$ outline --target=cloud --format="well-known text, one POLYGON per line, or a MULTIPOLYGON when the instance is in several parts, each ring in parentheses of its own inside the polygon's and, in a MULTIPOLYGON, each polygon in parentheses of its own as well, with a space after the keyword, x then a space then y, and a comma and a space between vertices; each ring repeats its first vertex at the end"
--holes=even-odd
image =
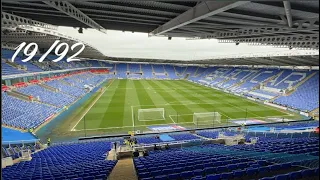
POLYGON ((289 51, 287 48, 276 48, 269 46, 252 46, 244 44, 235 45, 235 43, 218 43, 218 40, 214 39, 196 40, 189 40, 185 38, 177 38, 173 37, 172 40, 168 40, 167 37, 148 37, 148 33, 137 33, 108 30, 106 35, 105 34, 93 29, 84 29, 82 34, 78 33, 77 29, 69 27, 59 27, 58 31, 64 34, 86 42, 98 49, 107 56, 116 57, 141 58, 167 59, 178 60, 188 60, 207 59, 225 55, 239 55, 253 53, 267 53, 289 51))

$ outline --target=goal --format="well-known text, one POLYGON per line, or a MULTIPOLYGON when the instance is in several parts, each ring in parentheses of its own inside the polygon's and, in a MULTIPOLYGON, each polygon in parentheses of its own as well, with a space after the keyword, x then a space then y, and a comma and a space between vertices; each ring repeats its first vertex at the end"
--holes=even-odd
POLYGON ((161 120, 165 120, 165 112, 164 108, 150 108, 148 109, 138 109, 138 120, 141 121, 146 121, 161 120))
POLYGON ((216 123, 221 123, 221 114, 220 116, 219 112, 206 112, 204 113, 194 113, 193 116, 193 123, 196 125, 204 125, 216 123))

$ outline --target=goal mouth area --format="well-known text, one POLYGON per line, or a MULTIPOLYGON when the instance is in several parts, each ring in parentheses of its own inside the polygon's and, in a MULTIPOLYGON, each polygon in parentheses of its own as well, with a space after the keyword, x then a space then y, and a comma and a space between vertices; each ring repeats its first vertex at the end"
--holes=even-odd
POLYGON ((144 122, 149 121, 164 121, 166 120, 165 115, 164 108, 149 108, 147 109, 138 109, 138 116, 137 120, 140 121, 144 122))
POLYGON ((202 125, 216 123, 221 123, 221 114, 218 112, 206 112, 202 113, 194 113, 193 116, 193 123, 196 125, 202 125))

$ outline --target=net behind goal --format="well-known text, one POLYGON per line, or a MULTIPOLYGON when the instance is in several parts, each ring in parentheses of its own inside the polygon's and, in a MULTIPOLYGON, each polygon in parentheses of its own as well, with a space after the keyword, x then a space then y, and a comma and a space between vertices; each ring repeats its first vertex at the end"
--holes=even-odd
POLYGON ((151 108, 147 109, 138 109, 138 120, 140 121, 144 121, 161 120, 165 120, 164 108, 151 108))
POLYGON ((193 123, 196 125, 201 125, 217 123, 221 123, 221 114, 220 116, 219 112, 206 112, 204 113, 194 113, 193 116, 193 123))

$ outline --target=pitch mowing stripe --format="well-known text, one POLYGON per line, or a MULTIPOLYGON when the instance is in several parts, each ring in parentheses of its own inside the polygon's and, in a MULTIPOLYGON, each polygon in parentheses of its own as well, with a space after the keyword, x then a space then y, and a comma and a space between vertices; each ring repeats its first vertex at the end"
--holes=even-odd
POLYGON ((88 116, 86 115, 91 113, 89 112, 92 112, 92 109, 96 108, 98 105, 99 100, 100 100, 104 97, 106 92, 109 91, 110 85, 111 87, 114 83, 114 80, 108 80, 107 84, 108 83, 109 83, 106 88, 107 89, 103 90, 102 94, 96 96, 97 99, 97 97, 99 98, 94 101, 96 102, 87 102, 89 101, 85 102, 89 104, 84 105, 86 104, 83 105, 84 107, 87 106, 86 112, 83 114, 82 115, 79 119, 77 123, 75 124, 71 130, 72 131, 73 131, 78 128, 79 128, 79 126, 82 128, 84 128, 84 123, 79 123, 82 121, 83 121, 84 116, 88 116), (93 103, 95 104, 90 104, 93 103))
MULTIPOLYGON (((199 93, 194 92, 192 93, 187 92, 184 90, 178 90, 177 92, 183 96, 191 101, 195 101, 200 102, 199 106, 206 110, 206 112, 211 112, 218 111, 225 117, 222 119, 232 118, 230 119, 237 118, 237 116, 235 116, 229 112, 228 112, 223 109, 223 105, 221 108, 221 104, 223 104, 223 101, 220 105, 220 103, 215 104, 204 104, 206 103, 208 102, 203 99, 205 99, 208 97, 201 97, 202 93, 200 96, 196 97, 195 94, 201 94, 199 93), (203 104, 200 103, 205 103, 203 104)), ((181 83, 178 83, 173 85, 174 86, 178 86, 178 84, 182 84, 181 83)), ((220 101, 220 99, 215 99, 216 102, 220 101)), ((236 113, 238 112, 237 110, 236 113)), ((168 83, 167 81, 166 83, 168 83)), ((171 85, 170 83, 169 85, 171 85)))
MULTIPOLYGON (((237 99, 237 101, 240 101, 236 104, 242 104, 244 103, 251 106, 252 107, 258 108, 262 111, 259 112, 264 112, 258 115, 265 115, 265 112, 268 112, 273 114, 273 115, 277 114, 278 115, 288 115, 288 113, 285 113, 276 108, 272 107, 262 104, 261 104, 257 102, 251 101, 247 99, 236 96, 232 94, 227 93, 220 91, 207 87, 203 86, 203 88, 210 89, 216 92, 219 92, 225 95, 225 97, 230 97, 227 99, 237 99)), ((186 81, 184 81, 184 83, 190 85, 190 87, 194 85, 199 85, 186 81)))
MULTIPOLYGON (((125 94, 126 90, 119 90, 117 88, 113 96, 112 97, 108 107, 103 107, 106 108, 105 113, 103 117, 103 121, 100 123, 99 127, 118 127, 123 126, 123 121, 121 121, 124 117, 125 98, 125 94)), ((126 80, 118 80, 119 82, 117 87, 126 87, 126 80)))
MULTIPOLYGON (((193 112, 189 107, 183 104, 184 99, 177 98, 175 97, 179 97, 179 94, 175 93, 158 92, 167 102, 171 102, 176 101, 174 102, 179 102, 182 104, 180 105, 170 106, 170 108, 174 110, 173 115, 178 114, 176 113, 183 114, 189 114, 193 112), (174 95, 171 95, 172 94, 174 95)), ((162 81, 150 81, 148 82, 154 86, 158 87, 159 88, 164 86, 162 84, 161 86, 162 81)), ((178 123, 182 121, 186 122, 187 121, 192 121, 192 115, 190 119, 190 117, 185 117, 181 118, 181 116, 179 120, 172 120, 178 123)), ((168 115, 168 111, 170 111, 169 106, 167 109, 167 113, 168 115)), ((171 113, 173 112, 169 112, 169 114, 173 114, 171 113)))
POLYGON ((134 122, 132 106, 140 104, 140 103, 137 92, 134 87, 135 87, 134 82, 136 82, 132 80, 128 80, 126 81, 127 85, 125 97, 125 109, 124 120, 123 118, 124 125, 129 126, 135 126, 135 122, 134 122))
MULTIPOLYGON (((103 117, 105 109, 103 108, 102 110, 102 105, 104 106, 108 104, 108 101, 106 101, 110 95, 114 93, 113 87, 117 86, 118 82, 114 80, 112 80, 111 84, 108 85, 106 90, 105 91, 101 96, 93 105, 88 111, 85 115, 86 121, 91 123, 86 123, 86 128, 95 128, 103 121, 103 117)), ((84 117, 82 117, 75 129, 84 129, 84 117)))
MULTIPOLYGON (((147 109, 148 108, 154 108, 158 107, 156 105, 157 102, 154 102, 151 97, 148 93, 146 89, 149 87, 145 87, 141 82, 146 80, 140 80, 138 81, 134 81, 135 88, 139 88, 139 90, 136 90, 137 96, 139 100, 140 104, 138 105, 148 105, 147 109)), ((138 109, 142 109, 143 108, 135 107, 131 109, 134 111, 134 118, 135 126, 144 125, 148 125, 153 123, 151 122, 143 121, 139 121, 138 118, 138 109)), ((157 123, 159 122, 157 121, 153 121, 157 123)), ((145 108, 147 107, 142 107, 145 108)), ((162 122, 164 121, 159 121, 162 122)))
MULTIPOLYGON (((229 94, 227 93, 221 92, 219 93, 224 93, 225 97, 229 97, 227 98, 223 98, 224 101, 228 104, 234 108, 242 110, 244 113, 245 115, 246 108, 248 109, 248 113, 252 114, 252 115, 261 117, 262 116, 269 116, 280 115, 278 116, 289 115, 286 113, 284 113, 276 109, 271 108, 254 102, 252 102, 246 99, 229 94), (251 109, 260 109, 253 112, 252 113, 253 110, 251 109), (233 102, 229 101, 233 99, 233 102), (241 107, 239 106, 240 104, 241 106, 241 107)), ((192 86, 193 84, 185 81, 184 84, 187 85, 192 86)), ((212 89, 214 93, 215 92, 219 92, 218 90, 212 89)), ((208 97, 211 99, 212 99, 212 97, 208 97)), ((207 88, 209 87, 205 87, 203 88, 207 88)))
MULTIPOLYGON (((165 106, 162 105, 167 104, 167 101, 163 99, 163 98, 158 92, 160 89, 155 90, 152 85, 149 84, 148 81, 145 80, 140 82, 146 87, 146 91, 149 95, 153 101, 154 103, 157 108, 163 108, 167 109, 168 106, 163 107, 165 106)), ((165 123, 169 124, 170 123, 174 123, 174 122, 167 118, 165 120, 161 120, 155 121, 155 120, 148 122, 145 123, 147 124, 154 124, 165 123)), ((143 106, 141 107, 137 107, 140 108, 150 108, 147 106, 143 106)), ((166 112, 165 110, 165 115, 171 112, 166 112)), ((143 105, 142 103, 141 105, 143 105)))
MULTIPOLYGON (((179 90, 181 89, 177 90, 177 93, 183 96, 184 98, 194 102, 199 102, 199 104, 197 104, 197 106, 196 110, 193 111, 195 112, 211 112, 218 111, 218 108, 219 110, 221 115, 224 116, 223 119, 232 118, 231 116, 230 118, 228 114, 227 116, 227 112, 226 112, 215 106, 210 104, 206 104, 207 102, 202 99, 206 99, 204 98, 199 98, 192 95, 196 93, 197 92, 187 93, 183 90, 179 90), (200 108, 200 111, 199 110, 200 108)), ((163 82, 163 84, 166 84, 168 86, 179 86, 175 83, 163 82)), ((194 105, 193 107, 195 107, 194 105)))
MULTIPOLYGON (((228 103, 230 108, 231 107, 241 110, 236 114, 238 115, 234 118, 245 118, 246 116, 246 109, 240 108, 236 105, 231 104, 233 103, 228 103)), ((251 114, 254 115, 251 117, 260 117, 260 115, 258 115, 252 112, 251 113, 249 108, 247 114, 248 117, 250 113, 251 114)), ((241 107, 246 107, 246 105, 242 104, 239 102, 238 106, 240 103, 241 105, 241 107)), ((225 98, 224 101, 228 102, 227 98, 226 100, 225 98)), ((228 116, 232 116, 229 112, 228 115, 228 116)), ((210 97, 202 97, 204 98, 208 98, 210 97)), ((224 108, 220 108, 221 111, 224 108)), ((210 98, 211 100, 212 98, 212 97, 210 98)), ((219 97, 218 99, 220 99, 219 97)))

